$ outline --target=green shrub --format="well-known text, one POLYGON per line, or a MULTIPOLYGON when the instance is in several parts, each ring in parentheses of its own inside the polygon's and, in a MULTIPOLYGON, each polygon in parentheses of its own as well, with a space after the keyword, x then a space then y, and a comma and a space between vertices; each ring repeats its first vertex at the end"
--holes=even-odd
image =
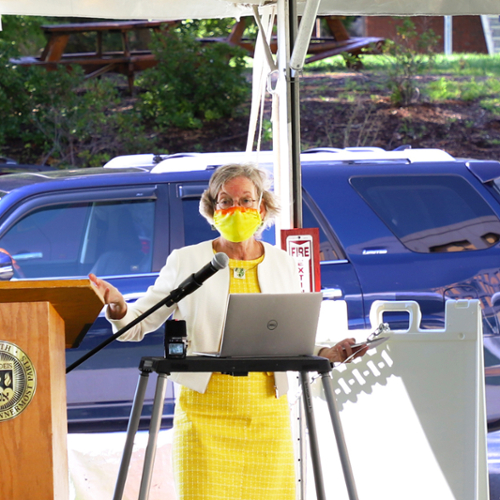
POLYGON ((151 148, 152 141, 144 135, 139 115, 132 109, 124 110, 120 109, 121 100, 115 85, 108 79, 85 80, 82 69, 76 65, 70 72, 61 67, 53 71, 38 67, 22 67, 11 64, 5 57, 0 59, 0 111, 4 119, 0 123, 0 146, 10 141, 23 144, 24 149, 35 152, 36 158, 28 160, 63 166, 98 166, 117 154, 132 153, 151 148))
POLYGON ((0 47, 4 44, 10 45, 15 51, 15 55, 27 55, 32 56, 37 55, 46 44, 46 37, 40 27, 44 24, 48 24, 48 19, 44 17, 30 16, 6 15, 2 15, 2 29, 0 32, 0 47))
POLYGON ((394 105, 406 106, 418 97, 419 91, 416 81, 416 76, 430 69, 433 63, 434 51, 439 38, 431 29, 419 35, 413 22, 408 18, 404 18, 402 24, 397 29, 398 41, 387 40, 384 46, 384 54, 388 62, 387 68, 388 84, 392 92, 391 99, 394 105))
MULTIPOLYGON (((236 21, 234 18, 224 18, 220 19, 202 19, 198 20, 194 19, 186 20, 181 21, 177 29, 181 33, 187 33, 196 38, 209 38, 218 37, 223 38, 227 37, 236 21)), ((247 22, 246 21, 247 27, 250 23, 250 18, 246 18, 247 22)))
POLYGON ((434 101, 441 101, 449 99, 456 99, 460 97, 461 92, 459 83, 457 81, 444 77, 442 77, 437 80, 429 83, 427 87, 426 92, 430 99, 434 101))
POLYGON ((245 77, 244 51, 237 47, 233 47, 223 43, 203 44, 197 41, 191 33, 177 29, 170 29, 155 37, 151 48, 159 62, 157 66, 142 73, 138 79, 138 84, 146 90, 140 95, 140 111, 145 118, 152 121, 159 127, 197 128, 202 126, 202 122, 233 116, 239 105, 243 103, 248 94, 250 87, 245 77))
POLYGON ((479 80, 473 77, 466 81, 457 81, 445 77, 441 78, 428 84, 426 91, 431 100, 438 101, 449 99, 460 99, 466 101, 472 101, 486 97, 490 97, 495 98, 500 92, 500 82, 495 78, 490 78, 479 80))
POLYGON ((0 116, 3 118, 0 121, 0 145, 5 144, 7 139, 19 133, 22 127, 24 119, 22 111, 26 106, 26 101, 22 79, 19 76, 19 72, 14 69, 8 59, 15 54, 14 48, 7 42, 2 45, 0 41, 0 116))
POLYGON ((500 99, 496 98, 487 98, 489 99, 484 99, 480 101, 480 106, 490 112, 495 114, 500 115, 500 99))

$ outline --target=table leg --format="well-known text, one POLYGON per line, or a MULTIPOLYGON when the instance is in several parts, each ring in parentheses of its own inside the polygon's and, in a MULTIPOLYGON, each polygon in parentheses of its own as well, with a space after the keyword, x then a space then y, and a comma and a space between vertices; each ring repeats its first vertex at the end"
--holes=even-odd
POLYGON ((317 500, 326 500, 322 474, 318 443, 312 404, 312 400, 309 383, 308 372, 300 372, 301 384, 307 426, 309 435, 309 439, 315 484, 316 488, 317 500))
POLYGON ((346 445, 340 417, 333 389, 333 381, 329 372, 321 373, 322 382, 331 418, 336 440, 346 485, 349 497, 350 500, 358 500, 358 497, 351 466, 346 445))
POLYGON ((114 493, 113 500, 122 500, 124 489, 127 477, 133 448, 134 440, 136 434, 139 426, 142 411, 149 377, 149 372, 141 372, 137 386, 127 430, 126 440, 114 493))
POLYGON ((152 477, 154 462, 156 451, 158 435, 161 425, 167 381, 167 375, 161 372, 158 376, 149 430, 148 443, 146 449, 142 476, 139 495, 139 500, 148 500, 152 477))

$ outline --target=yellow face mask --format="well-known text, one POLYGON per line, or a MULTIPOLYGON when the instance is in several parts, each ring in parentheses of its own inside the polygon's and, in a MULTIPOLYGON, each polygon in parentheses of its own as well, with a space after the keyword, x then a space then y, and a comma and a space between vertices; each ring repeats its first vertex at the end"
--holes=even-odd
POLYGON ((226 240, 233 242, 241 242, 250 238, 262 224, 260 213, 256 208, 246 208, 238 206, 234 206, 227 209, 216 210, 214 214, 214 226, 226 240))

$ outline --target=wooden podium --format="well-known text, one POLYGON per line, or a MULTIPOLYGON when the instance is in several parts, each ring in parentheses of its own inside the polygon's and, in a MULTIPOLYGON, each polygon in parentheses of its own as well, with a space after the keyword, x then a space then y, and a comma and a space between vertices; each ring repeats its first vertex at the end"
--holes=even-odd
POLYGON ((68 477, 65 357, 65 347, 76 347, 97 317, 103 306, 103 301, 88 279, 76 280, 56 280, 0 282, 0 441, 2 445, 1 464, 0 499, 17 500, 33 499, 42 500, 67 500, 69 496, 68 477))

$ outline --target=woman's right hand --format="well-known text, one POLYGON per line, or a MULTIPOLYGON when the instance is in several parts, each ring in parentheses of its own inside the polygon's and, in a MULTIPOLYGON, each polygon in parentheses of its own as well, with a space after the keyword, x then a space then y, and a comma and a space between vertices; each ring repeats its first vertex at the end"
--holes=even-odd
POLYGON ((122 294, 111 284, 103 280, 98 278, 93 274, 89 274, 89 279, 97 289, 104 299, 104 301, 108 306, 109 316, 111 319, 118 320, 123 318, 127 311, 127 304, 122 294))

